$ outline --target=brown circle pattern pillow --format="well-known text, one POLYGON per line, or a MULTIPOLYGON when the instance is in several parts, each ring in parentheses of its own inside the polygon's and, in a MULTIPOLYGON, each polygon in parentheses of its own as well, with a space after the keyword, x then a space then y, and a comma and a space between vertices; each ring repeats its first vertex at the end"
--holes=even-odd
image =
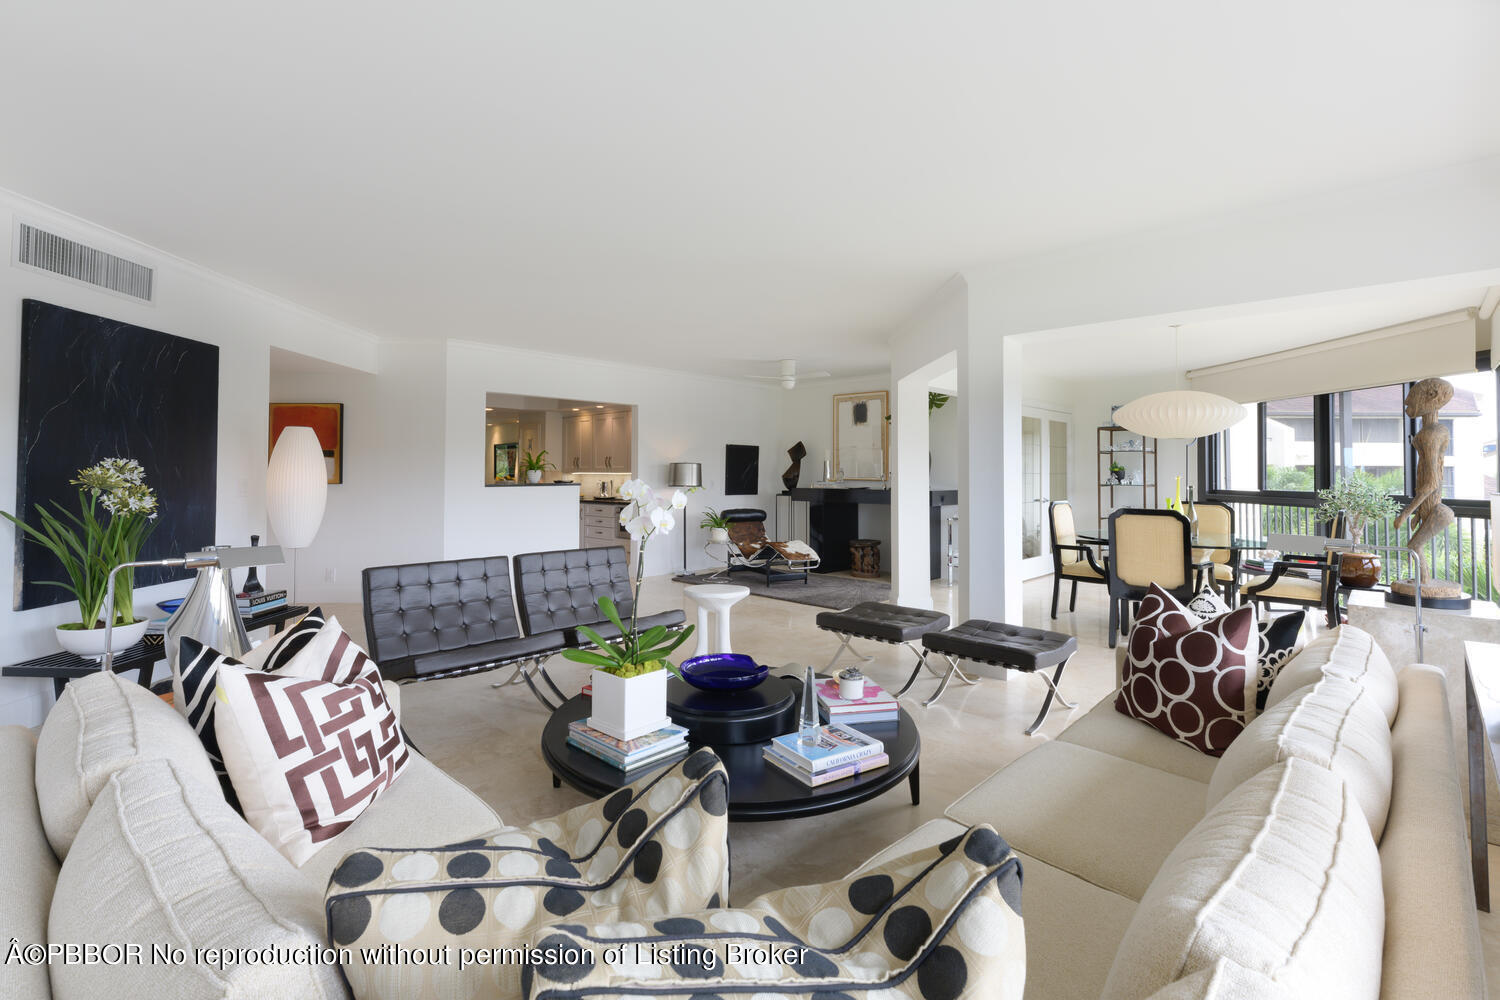
POLYGON ((1250 605, 1204 621, 1155 584, 1140 605, 1138 617, 1130 632, 1121 688, 1116 698, 1116 709, 1208 755, 1220 756, 1248 722, 1245 693, 1248 671, 1256 668, 1257 639, 1255 609, 1250 605))

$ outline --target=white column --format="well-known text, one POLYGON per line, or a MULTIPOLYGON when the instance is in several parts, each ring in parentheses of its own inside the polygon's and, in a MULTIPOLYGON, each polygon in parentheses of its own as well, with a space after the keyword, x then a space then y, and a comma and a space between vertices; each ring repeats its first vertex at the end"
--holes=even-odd
POLYGON ((929 573, 929 489, 927 392, 930 376, 924 367, 893 384, 893 412, 891 446, 893 466, 891 508, 891 559, 894 602, 904 606, 925 609, 932 607, 929 573))
POLYGON ((1022 624, 1021 537, 1021 345, 1018 339, 976 330, 971 324, 967 344, 959 359, 960 454, 959 591, 958 619, 977 618, 1022 624))

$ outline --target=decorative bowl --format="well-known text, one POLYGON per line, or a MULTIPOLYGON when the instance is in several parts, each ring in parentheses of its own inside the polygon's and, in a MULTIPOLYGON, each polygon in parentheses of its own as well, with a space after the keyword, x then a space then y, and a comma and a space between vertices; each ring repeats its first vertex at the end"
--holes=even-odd
POLYGON ((185 598, 173 598, 156 603, 158 608, 169 615, 174 614, 185 598))
POLYGON ((758 664, 749 656, 741 654, 709 654, 687 658, 680 666, 681 676, 692 686, 709 691, 746 689, 756 686, 766 678, 769 671, 767 666, 758 664))

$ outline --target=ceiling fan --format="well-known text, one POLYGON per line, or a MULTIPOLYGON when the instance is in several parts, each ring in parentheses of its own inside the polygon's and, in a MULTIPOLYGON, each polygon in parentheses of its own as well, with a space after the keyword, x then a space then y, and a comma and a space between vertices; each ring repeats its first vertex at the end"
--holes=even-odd
POLYGON ((797 362, 793 359, 779 360, 779 374, 774 376, 766 375, 750 375, 746 377, 757 380, 779 382, 784 389, 790 390, 796 387, 799 378, 806 379, 818 379, 831 377, 831 373, 826 371, 816 371, 803 373, 799 376, 797 369, 797 362))

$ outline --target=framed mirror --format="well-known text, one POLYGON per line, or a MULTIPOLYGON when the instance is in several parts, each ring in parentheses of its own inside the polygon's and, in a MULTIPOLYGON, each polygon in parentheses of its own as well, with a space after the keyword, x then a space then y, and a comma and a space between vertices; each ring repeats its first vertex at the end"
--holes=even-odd
POLYGON ((888 465, 889 391, 876 391, 836 394, 833 398, 833 442, 835 475, 841 480, 882 481, 886 478, 888 465))

